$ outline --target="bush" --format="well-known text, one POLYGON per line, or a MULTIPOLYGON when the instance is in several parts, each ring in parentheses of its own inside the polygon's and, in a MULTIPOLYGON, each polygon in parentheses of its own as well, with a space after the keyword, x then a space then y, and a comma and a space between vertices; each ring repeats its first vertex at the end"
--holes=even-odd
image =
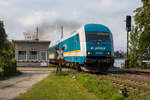
POLYGON ((11 61, 7 61, 7 64, 6 62, 3 68, 4 72, 4 76, 11 76, 15 74, 17 72, 16 67, 16 61, 13 59, 9 60, 11 61))
POLYGON ((17 73, 16 66, 16 62, 14 58, 15 52, 14 53, 14 48, 12 42, 11 43, 8 39, 7 41, 7 35, 5 31, 3 21, 0 21, 0 70, 1 68, 0 75, 0 79, 2 76, 2 78, 6 76, 11 76, 17 73))
POLYGON ((0 67, 0 75, 1 79, 3 77, 13 76, 17 73, 16 64, 16 60, 13 58, 10 59, 8 56, 8 58, 0 57, 0 62, 1 60, 0 67))

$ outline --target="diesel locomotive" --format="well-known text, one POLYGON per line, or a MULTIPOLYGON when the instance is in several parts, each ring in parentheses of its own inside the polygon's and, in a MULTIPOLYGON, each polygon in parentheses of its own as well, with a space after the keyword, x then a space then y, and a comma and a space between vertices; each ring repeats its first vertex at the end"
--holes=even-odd
POLYGON ((57 43, 49 48, 49 57, 50 63, 57 63, 56 61, 58 54, 56 50, 57 47, 60 51, 63 47, 64 48, 63 55, 65 62, 64 60, 63 64, 68 65, 73 67, 77 64, 83 69, 93 72, 100 72, 107 71, 114 63, 114 52, 113 41, 113 37, 111 32, 108 27, 105 26, 101 24, 86 24, 81 27, 81 28, 74 32, 69 36, 62 39, 57 43))

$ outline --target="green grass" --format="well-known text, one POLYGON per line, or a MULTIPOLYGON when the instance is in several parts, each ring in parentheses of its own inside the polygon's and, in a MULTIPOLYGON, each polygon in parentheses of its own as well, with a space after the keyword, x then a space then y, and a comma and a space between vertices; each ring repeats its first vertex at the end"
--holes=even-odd
POLYGON ((120 94, 119 94, 118 90, 120 89, 118 87, 114 85, 110 82, 104 80, 100 80, 96 77, 89 74, 77 74, 76 80, 85 88, 88 89, 88 92, 93 93, 99 98, 101 98, 98 100, 123 100, 126 98, 124 97, 120 94))
POLYGON ((140 92, 132 89, 128 89, 128 91, 129 97, 125 97, 121 94, 118 92, 120 88, 125 88, 120 86, 112 84, 111 82, 105 80, 101 80, 97 77, 102 77, 100 76, 93 76, 95 75, 77 73, 72 71, 67 71, 69 72, 63 72, 57 76, 54 72, 52 73, 46 78, 40 82, 33 86, 33 88, 26 93, 21 95, 13 100, 150 100, 150 95, 149 97, 150 92, 140 92), (147 99, 142 99, 145 98, 147 99))
POLYGON ((46 78, 42 81, 35 85, 32 90, 31 90, 26 93, 15 99, 13 100, 99 100, 94 94, 90 93, 83 87, 74 79, 69 75, 64 73, 60 75, 55 75, 55 73, 52 73, 51 75, 46 78))
POLYGON ((49 63, 48 68, 56 68, 56 65, 50 64, 49 63))

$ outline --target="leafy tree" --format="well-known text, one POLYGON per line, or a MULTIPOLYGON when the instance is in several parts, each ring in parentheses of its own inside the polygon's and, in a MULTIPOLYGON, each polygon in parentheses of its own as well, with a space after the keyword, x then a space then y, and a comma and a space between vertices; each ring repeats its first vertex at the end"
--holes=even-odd
POLYGON ((130 34, 130 42, 129 40, 130 45, 129 50, 130 50, 129 55, 129 60, 130 58, 129 62, 129 66, 131 67, 135 67, 138 66, 138 60, 140 59, 139 46, 140 32, 141 31, 139 31, 137 26, 135 27, 133 26, 131 31, 130 34))
POLYGON ((134 21, 135 19, 135 27, 132 27, 132 30, 130 34, 130 61, 129 63, 131 68, 131 66, 133 67, 138 65, 138 60, 146 59, 150 59, 150 0, 141 0, 143 4, 142 7, 137 8, 134 12, 135 12, 134 21))
POLYGON ((3 48, 4 45, 6 40, 7 36, 5 32, 3 23, 4 22, 0 21, 0 54, 2 52, 3 48))
POLYGON ((5 31, 4 26, 2 21, 0 21, 0 68, 2 68, 4 70, 3 75, 5 76, 9 76, 14 74, 15 72, 16 74, 16 63, 14 57, 14 50, 13 46, 11 42, 7 40, 7 36, 5 31))
POLYGON ((1 67, 5 66, 4 65, 4 59, 3 54, 4 56, 4 50, 3 45, 4 47, 7 36, 5 33, 5 31, 3 27, 4 27, 3 23, 4 22, 0 21, 0 63, 1 61, 0 66, 1 67))
POLYGON ((134 12, 136 13, 134 17, 135 19, 135 23, 140 33, 139 44, 139 50, 141 55, 141 59, 147 59, 149 58, 150 60, 150 0, 142 0, 143 5, 142 6, 142 7, 137 8, 134 12))

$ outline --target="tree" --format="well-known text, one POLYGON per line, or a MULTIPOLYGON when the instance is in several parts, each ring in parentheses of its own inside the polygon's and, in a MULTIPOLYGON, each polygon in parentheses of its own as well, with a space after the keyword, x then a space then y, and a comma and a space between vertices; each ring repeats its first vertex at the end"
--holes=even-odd
POLYGON ((4 50, 3 45, 4 47, 5 43, 7 36, 5 33, 5 31, 3 27, 4 27, 3 23, 4 22, 0 21, 0 60, 1 64, 0 62, 0 67, 4 66, 4 59, 3 54, 4 56, 4 50))
POLYGON ((9 76, 14 74, 15 72, 16 74, 16 63, 14 57, 14 48, 12 44, 8 39, 7 41, 7 36, 5 31, 3 22, 1 20, 0 23, 0 68, 1 68, 5 71, 3 72, 4 76, 9 76))
POLYGON ((139 46, 140 32, 141 31, 139 31, 137 26, 135 27, 133 26, 131 31, 130 34, 130 39, 129 44, 130 42, 129 52, 130 50, 129 55, 129 65, 130 67, 134 67, 138 66, 138 60, 140 59, 139 46))
POLYGON ((4 22, 0 21, 0 54, 2 51, 3 47, 6 40, 7 36, 5 32, 3 23, 4 22))
POLYGON ((150 60, 150 0, 142 0, 143 5, 142 6, 142 7, 137 8, 134 12, 136 13, 134 17, 135 18, 135 22, 136 26, 138 29, 140 33, 139 44, 139 51, 141 55, 141 59, 147 59, 149 58, 150 60))
POLYGON ((7 35, 5 31, 4 26, 2 21, 0 21, 0 56, 2 57, 9 56, 7 57, 12 58, 14 54, 14 50, 13 46, 11 42, 7 40, 7 35))

